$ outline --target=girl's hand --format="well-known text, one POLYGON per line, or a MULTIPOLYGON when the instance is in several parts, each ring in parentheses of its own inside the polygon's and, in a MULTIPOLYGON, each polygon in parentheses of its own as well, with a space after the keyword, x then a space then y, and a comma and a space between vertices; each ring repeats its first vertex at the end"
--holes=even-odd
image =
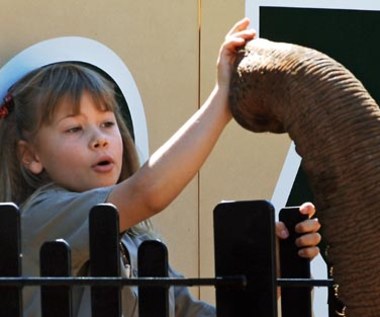
MULTIPOLYGON (((296 240, 296 244, 300 249, 298 253, 301 257, 312 259, 319 254, 319 250, 318 245, 321 240, 321 236, 318 232, 321 226, 317 218, 310 219, 314 215, 315 211, 315 206, 311 203, 305 203, 300 206, 300 211, 301 213, 309 216, 309 219, 298 223, 295 228, 296 232, 303 234, 296 240)), ((276 224, 276 235, 281 239, 286 239, 289 234, 287 229, 281 221, 276 224)))
POLYGON ((219 86, 222 86, 228 88, 229 86, 232 68, 235 61, 237 51, 245 45, 247 41, 252 40, 256 35, 255 30, 248 28, 250 22, 248 18, 244 18, 236 23, 232 28, 227 34, 223 43, 220 49, 219 54, 217 61, 218 75, 217 81, 219 86))

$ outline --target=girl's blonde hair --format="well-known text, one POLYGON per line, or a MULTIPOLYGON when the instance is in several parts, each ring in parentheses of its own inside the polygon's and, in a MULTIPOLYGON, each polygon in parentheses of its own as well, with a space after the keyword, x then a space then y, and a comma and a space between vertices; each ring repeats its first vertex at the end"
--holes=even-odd
POLYGON ((123 141, 123 165, 119 182, 129 177, 139 168, 140 164, 133 139, 122 115, 121 108, 116 101, 115 86, 96 71, 90 65, 86 66, 81 64, 64 62, 53 64, 37 69, 29 73, 10 88, 9 92, 12 97, 13 105, 7 117, 0 120, 0 138, 2 146, 0 153, 0 201, 11 201, 17 204, 22 204, 35 190, 51 181, 46 173, 35 175, 31 173, 23 166, 18 149, 18 142, 22 140, 31 141, 41 126, 50 123, 57 107, 63 99, 71 101, 74 112, 79 112, 81 95, 85 92, 90 93, 96 106, 100 109, 114 111, 123 141))

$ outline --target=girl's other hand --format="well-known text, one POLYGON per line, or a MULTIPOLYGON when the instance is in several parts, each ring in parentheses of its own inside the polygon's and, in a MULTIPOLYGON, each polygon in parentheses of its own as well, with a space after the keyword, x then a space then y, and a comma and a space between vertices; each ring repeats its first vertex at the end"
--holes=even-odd
MULTIPOLYGON (((296 232, 302 234, 300 237, 296 239, 296 245, 300 248, 298 254, 302 257, 312 259, 319 254, 319 250, 318 245, 321 240, 321 236, 318 232, 321 226, 317 218, 311 219, 315 212, 315 206, 311 203, 307 202, 300 206, 300 213, 308 215, 309 219, 301 222, 297 224, 295 228, 296 232)), ((281 239, 285 239, 289 236, 288 231, 283 222, 277 222, 276 225, 276 235, 281 239)))
POLYGON ((248 18, 244 18, 236 23, 227 34, 223 43, 220 49, 218 58, 217 62, 218 72, 218 85, 228 88, 230 80, 231 75, 232 67, 235 61, 237 51, 245 45, 247 41, 252 40, 256 35, 256 31, 248 28, 250 22, 248 18))

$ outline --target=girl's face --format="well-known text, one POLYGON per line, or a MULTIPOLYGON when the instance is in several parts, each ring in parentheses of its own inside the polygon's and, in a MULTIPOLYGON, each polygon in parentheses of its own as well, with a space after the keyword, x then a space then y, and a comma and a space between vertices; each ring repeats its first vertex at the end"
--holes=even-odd
POLYGON ((42 126, 32 143, 24 143, 21 150, 23 163, 32 173, 37 174, 45 171, 53 182, 69 190, 80 192, 95 188, 113 185, 118 181, 122 167, 122 159, 123 145, 121 135, 113 112, 99 110, 88 93, 84 93, 81 98, 79 114, 73 114, 72 107, 67 101, 63 100, 58 106, 51 124, 42 126))

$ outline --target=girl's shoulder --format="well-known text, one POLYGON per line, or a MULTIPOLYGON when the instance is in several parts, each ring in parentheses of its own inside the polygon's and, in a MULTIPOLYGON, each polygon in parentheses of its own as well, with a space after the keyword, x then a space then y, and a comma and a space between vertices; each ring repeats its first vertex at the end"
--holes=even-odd
POLYGON ((33 194, 28 197, 20 206, 21 210, 25 209, 36 201, 43 199, 44 196, 50 196, 50 193, 54 194, 53 193, 60 190, 58 189, 61 188, 53 183, 50 183, 43 186, 42 186, 33 192, 33 194))
POLYGON ((21 214, 23 218, 38 216, 39 218, 52 217, 53 215, 58 216, 63 216, 66 214, 72 214, 74 210, 78 215, 83 213, 88 214, 92 207, 101 203, 105 203, 113 187, 106 187, 98 188, 83 192, 76 192, 70 191, 58 185, 52 183, 43 186, 35 191, 21 206, 21 214))

